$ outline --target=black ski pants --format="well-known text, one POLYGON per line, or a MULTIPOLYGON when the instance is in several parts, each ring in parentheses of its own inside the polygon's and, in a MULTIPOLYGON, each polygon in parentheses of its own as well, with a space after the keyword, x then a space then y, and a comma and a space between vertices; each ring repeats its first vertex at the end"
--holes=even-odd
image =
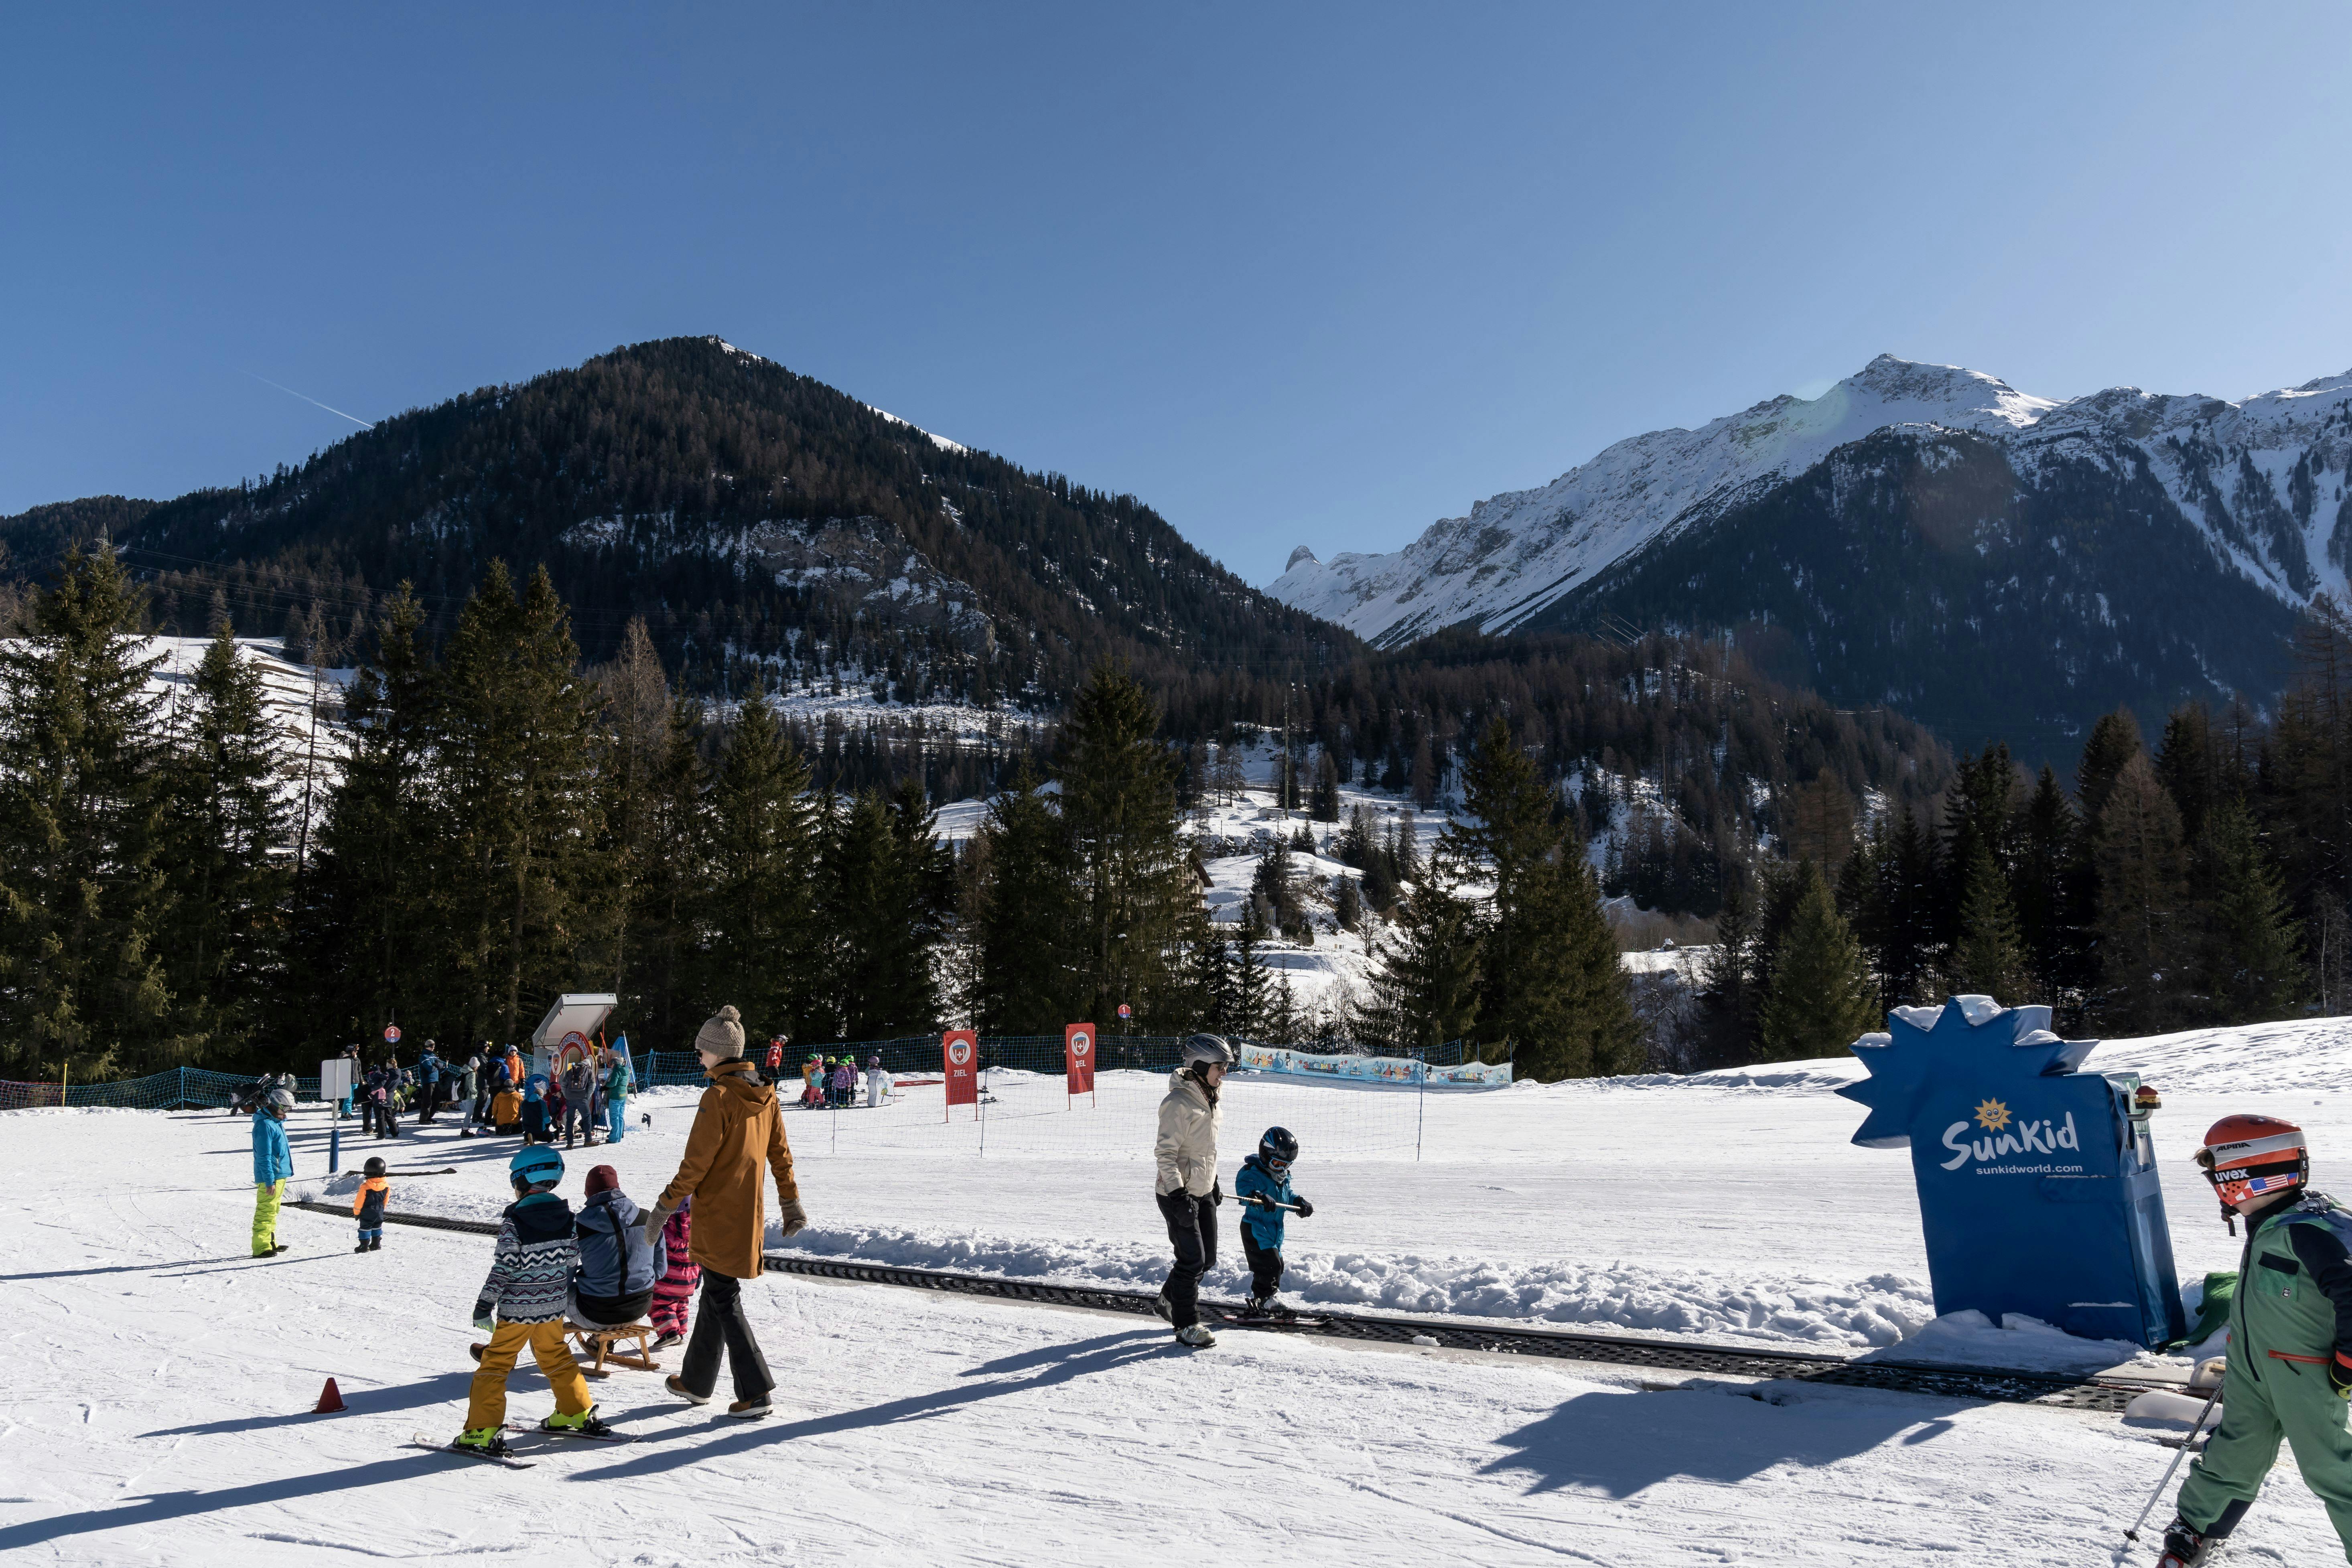
POLYGON ((1277 1292, 1285 1268, 1283 1257, 1279 1249, 1264 1247, 1257 1243, 1249 1226, 1244 1222, 1240 1228, 1240 1236, 1244 1255, 1252 1275, 1252 1294, 1258 1297, 1268 1297, 1277 1292))
POLYGON ((1156 1197, 1166 1225, 1176 1258, 1160 1292, 1170 1301, 1173 1324, 1180 1329, 1198 1322, 1198 1288, 1200 1279, 1215 1263, 1214 1196, 1193 1196, 1181 1188, 1175 1193, 1156 1197))
POLYGON ((740 1280, 704 1265, 701 1269, 701 1303, 696 1314, 678 1376, 683 1386, 698 1396, 708 1397, 715 1391, 722 1352, 730 1371, 737 1401, 750 1401, 767 1394, 775 1384, 743 1312, 740 1280))

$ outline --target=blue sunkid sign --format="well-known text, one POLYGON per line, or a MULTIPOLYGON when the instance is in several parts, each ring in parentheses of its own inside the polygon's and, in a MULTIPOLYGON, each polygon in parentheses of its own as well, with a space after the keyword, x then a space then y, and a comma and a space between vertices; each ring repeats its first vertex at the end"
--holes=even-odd
POLYGON ((1958 997, 1938 1008, 1897 1008, 1885 1035, 1865 1035, 1852 1047, 1871 1077, 1836 1091, 1871 1110, 1853 1142, 1866 1147, 1910 1149, 1937 1312, 2027 1313, 2076 1334, 2161 1346, 2186 1332, 2167 1220, 2146 1119, 2133 1112, 2137 1077, 2078 1072, 2097 1041, 2063 1041, 2051 1032, 2048 1007, 2000 1008, 1988 997, 1958 997))

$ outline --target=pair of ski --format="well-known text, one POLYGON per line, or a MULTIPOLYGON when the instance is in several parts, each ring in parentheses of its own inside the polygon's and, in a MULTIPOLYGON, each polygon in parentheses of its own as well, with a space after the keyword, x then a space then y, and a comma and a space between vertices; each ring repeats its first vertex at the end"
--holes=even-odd
POLYGON ((1216 1319, 1216 1326, 1241 1329, 1273 1330, 1318 1330, 1328 1326, 1328 1319, 1284 1311, 1269 1313, 1253 1312, 1244 1308, 1233 1308, 1203 1302, 1201 1309, 1216 1319))
MULTIPOLYGON (((517 1469, 532 1468, 535 1461, 520 1458, 510 1452, 496 1453, 462 1447, 451 1442, 437 1441, 420 1432, 414 1432, 409 1446, 440 1453, 447 1453, 517 1469)), ((504 1431, 520 1434, 532 1434, 609 1445, 625 1444, 634 1440, 633 1434, 613 1433, 599 1436, 582 1433, 555 1431, 526 1423, 509 1421, 504 1424, 504 1431)))

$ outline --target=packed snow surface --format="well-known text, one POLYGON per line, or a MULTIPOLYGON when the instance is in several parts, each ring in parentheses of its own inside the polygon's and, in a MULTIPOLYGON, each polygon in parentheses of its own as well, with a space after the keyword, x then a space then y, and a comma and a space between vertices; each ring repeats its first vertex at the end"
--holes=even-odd
MULTIPOLYGON (((37 1111, 0 1115, 0 1237, 14 1261, 11 1395, 0 1420, 0 1553, 39 1563, 308 1564, 346 1554, 426 1562, 1147 1563, 1285 1559, 1376 1563, 1853 1564, 2104 1563, 2170 1455, 2117 1418, 1889 1393, 1707 1379, 1650 1384, 1633 1370, 1228 1331, 1212 1352, 1179 1352, 1157 1321, 772 1275, 746 1289, 778 1385, 778 1415, 749 1426, 677 1405, 647 1374, 618 1371, 594 1392, 634 1446, 542 1447, 530 1472, 504 1472, 401 1445, 456 1432, 468 1380, 467 1313, 489 1260, 485 1237, 393 1226, 382 1253, 353 1257, 349 1219, 289 1209, 282 1258, 247 1258, 250 1162, 245 1121, 218 1112, 37 1111), (348 1413, 308 1415, 326 1376, 338 1378, 348 1413)), ((1853 1147, 1843 1060, 1717 1074, 1428 1095, 1237 1078, 1224 1100, 1225 1178, 1267 1121, 1299 1130, 1297 1184, 1318 1212, 1289 1226, 1292 1299, 1931 1361, 2079 1367, 2118 1355, 2027 1321, 1930 1320, 1907 1159, 1853 1147)), ((786 1114, 812 1226, 797 1250, 1150 1289, 1165 1246, 1150 1196, 1149 1075, 1108 1074, 1094 1104, 1046 1092, 1055 1079, 1003 1074, 984 1123, 915 1085, 882 1110, 786 1114)), ((2205 1123, 2231 1109, 2293 1116, 2314 1133, 2318 1184, 2346 1186, 2352 1119, 2312 1091, 2352 1028, 2305 1023, 2109 1044, 2089 1067, 2145 1070, 2167 1093, 2156 1131, 2184 1280, 2236 1260, 2187 1154, 2205 1123)), ((344 1202, 365 1154, 454 1175, 394 1177, 393 1211, 494 1215, 511 1144, 407 1124, 396 1148, 347 1138, 343 1176, 326 1175, 326 1115, 305 1106, 290 1121, 299 1188, 344 1202)), ((649 1200, 677 1165, 696 1092, 670 1089, 638 1097, 625 1143, 571 1152, 566 1194, 599 1162, 649 1200)), ((2237 1548, 2249 1563, 2319 1563, 2341 1549, 2285 1458, 2237 1548)), ((510 1414, 534 1420, 550 1407, 541 1379, 517 1374, 510 1414)), ((1240 1276, 1224 1265, 1207 1291, 1230 1300, 1240 1276)))
POLYGON ((2343 594, 2352 553, 2352 501, 2347 501, 2347 468, 2352 468, 2352 374, 2231 403, 2207 396, 2171 396, 2118 387, 2064 402, 2028 395, 1980 372, 1881 356, 1814 400, 1781 395, 1694 429, 1669 428, 1627 438, 1545 486, 1478 500, 1466 517, 1439 520, 1402 551, 1340 553, 1326 563, 1302 546, 1267 593, 1390 647, 1465 620, 1488 632, 1507 632, 1650 542, 1715 518, 1799 475, 1839 447, 1884 429, 1965 431, 1996 441, 2026 479, 2052 460, 2083 458, 2119 472, 2144 462, 2187 519, 2249 577, 2290 604, 2301 605, 2316 588, 2343 594))

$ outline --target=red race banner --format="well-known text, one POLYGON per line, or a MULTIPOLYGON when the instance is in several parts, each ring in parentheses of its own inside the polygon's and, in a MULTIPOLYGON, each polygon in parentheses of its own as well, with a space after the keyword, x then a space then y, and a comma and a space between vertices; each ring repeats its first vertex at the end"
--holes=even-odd
POLYGON ((952 1030, 944 1034, 942 1041, 946 1106, 978 1105, 977 1055, 977 1035, 972 1030, 952 1030))
POLYGON ((1097 1032, 1091 1024, 1081 1023, 1066 1026, 1066 1066, 1067 1094, 1094 1093, 1097 1053, 1097 1032))

